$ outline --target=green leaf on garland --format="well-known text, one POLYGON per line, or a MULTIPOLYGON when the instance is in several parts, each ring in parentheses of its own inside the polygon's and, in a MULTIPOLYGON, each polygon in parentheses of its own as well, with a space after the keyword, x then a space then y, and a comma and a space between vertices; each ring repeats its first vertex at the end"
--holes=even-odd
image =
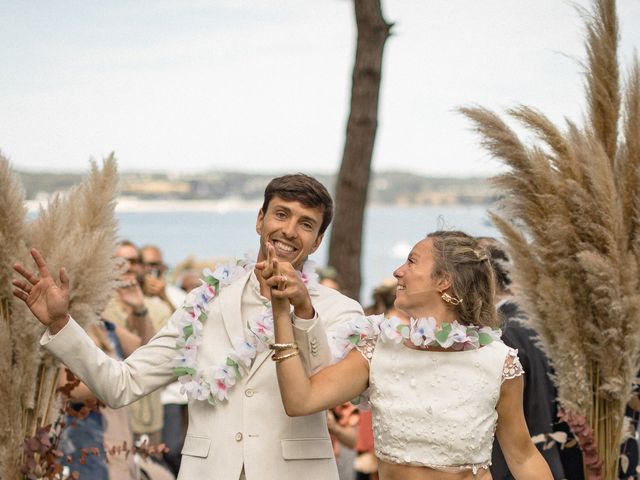
POLYGON ((480 345, 484 346, 485 345, 492 343, 493 339, 489 334, 485 333, 480 333, 479 336, 480 345))
POLYGON ((188 367, 177 367, 173 369, 174 376, 175 375, 179 377, 179 376, 190 375, 194 375, 196 372, 196 370, 192 368, 188 367))
POLYGON ((435 336, 439 343, 445 343, 449 336, 451 332, 452 328, 450 324, 445 322, 444 324, 443 322, 440 330, 436 332, 435 336))
POLYGON ((199 315, 198 320, 201 322, 206 322, 206 321, 208 318, 207 314, 204 311, 199 315))
POLYGON ((403 325, 398 325, 396 328, 398 332, 404 338, 409 338, 410 333, 410 329, 409 326, 402 324, 403 325))
POLYGON ((360 340, 360 335, 358 334, 353 334, 348 337, 351 344, 355 345, 359 345, 358 344, 360 340))
POLYGON ((188 325, 183 328, 183 332, 185 340, 187 339, 193 334, 194 330, 192 325, 188 325))
POLYGON ((227 357, 226 361, 226 365, 232 367, 234 370, 234 374, 236 379, 239 380, 241 379, 241 375, 238 363, 232 359, 228 357, 227 357))

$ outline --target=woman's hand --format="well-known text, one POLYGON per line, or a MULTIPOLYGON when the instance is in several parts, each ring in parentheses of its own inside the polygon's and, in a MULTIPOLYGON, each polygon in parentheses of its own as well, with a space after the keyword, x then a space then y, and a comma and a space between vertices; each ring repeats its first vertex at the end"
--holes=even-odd
POLYGON ((267 245, 267 259, 257 264, 256 268, 262 271, 262 276, 266 284, 270 289, 271 297, 272 301, 286 297, 291 305, 293 305, 295 315, 300 318, 305 319, 310 319, 314 318, 315 312, 309 293, 298 271, 289 262, 279 262, 276 258, 275 249, 269 242, 267 245))
POLYGON ((288 276, 281 273, 280 266, 275 254, 275 249, 273 245, 269 243, 267 245, 267 257, 261 268, 262 276, 266 283, 269 287, 271 292, 271 301, 273 310, 274 318, 279 315, 284 315, 289 316, 290 308, 290 302, 289 297, 285 294, 287 289, 287 285, 290 280, 288 276))
POLYGON ((22 300, 41 323, 49 328, 54 335, 66 325, 69 319, 68 307, 69 303, 69 280, 64 268, 59 269, 59 286, 51 276, 45 261, 41 255, 36 249, 32 247, 31 254, 39 270, 39 277, 17 262, 12 268, 24 278, 15 279, 11 282, 14 286, 13 295, 22 300))

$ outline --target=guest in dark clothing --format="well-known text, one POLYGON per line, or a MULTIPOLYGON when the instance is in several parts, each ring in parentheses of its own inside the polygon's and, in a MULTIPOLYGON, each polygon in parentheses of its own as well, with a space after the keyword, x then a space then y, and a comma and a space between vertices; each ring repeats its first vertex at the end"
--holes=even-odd
MULTIPOLYGON (((523 402, 525 419, 530 433, 532 437, 542 434, 548 434, 554 432, 554 423, 556 418, 555 389, 549 377, 549 368, 547 360, 544 354, 535 344, 537 335, 533 330, 524 326, 521 321, 527 317, 516 303, 510 300, 504 300, 498 305, 498 310, 503 319, 503 332, 502 339, 506 345, 518 349, 518 354, 525 372, 523 402)), ((554 444, 549 448, 543 448, 547 441, 536 444, 549 466, 555 479, 566 479, 561 460, 558 444, 554 444)), ((494 480, 513 479, 497 441, 495 441, 492 456, 491 472, 494 480)))
MULTIPOLYGON (((505 251, 495 239, 486 238, 479 240, 489 253, 496 278, 496 304, 502 320, 502 339, 506 345, 516 349, 524 370, 524 383, 523 406, 526 423, 532 438, 542 434, 548 434, 554 432, 554 423, 556 418, 555 389, 549 375, 550 369, 545 355, 536 345, 537 335, 535 331, 525 326, 526 315, 517 303, 512 299, 511 280, 509 273, 509 259, 505 251)), ((554 478, 558 480, 566 478, 561 460, 558 444, 553 444, 548 448, 542 448, 548 441, 537 444, 538 449, 548 463, 554 478)), ((508 468, 498 442, 494 441, 490 471, 494 480, 514 479, 508 468)))

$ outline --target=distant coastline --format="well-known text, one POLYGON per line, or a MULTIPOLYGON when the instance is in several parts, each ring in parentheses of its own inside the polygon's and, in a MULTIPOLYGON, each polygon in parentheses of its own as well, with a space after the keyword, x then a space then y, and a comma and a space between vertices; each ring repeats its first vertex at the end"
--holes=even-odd
MULTIPOLYGON (((253 200, 247 200, 236 198, 231 198, 216 200, 183 200, 141 199, 136 197, 124 196, 117 199, 116 207, 116 211, 128 213, 133 212, 137 213, 148 212, 212 212, 223 213, 231 211, 256 211, 261 207, 261 202, 253 200)), ((46 206, 48 202, 47 198, 43 197, 37 200, 27 200, 25 203, 29 212, 35 212, 42 206, 46 206)))
MULTIPOLYGON (((264 189, 273 175, 233 172, 218 172, 195 175, 168 175, 160 173, 120 173, 120 190, 121 196, 118 207, 119 211, 139 211, 165 209, 169 211, 223 211, 249 208, 253 209, 261 203, 264 189)), ((488 178, 482 177, 431 177, 408 172, 386 171, 373 173, 368 190, 368 201, 370 205, 393 205, 397 206, 432 205, 473 205, 493 203, 499 195, 488 178)), ((82 176, 78 174, 34 173, 18 172, 24 184, 26 197, 29 201, 44 202, 57 192, 64 192, 81 182, 82 176)), ((336 179, 335 175, 319 174, 315 176, 333 192, 336 179)))

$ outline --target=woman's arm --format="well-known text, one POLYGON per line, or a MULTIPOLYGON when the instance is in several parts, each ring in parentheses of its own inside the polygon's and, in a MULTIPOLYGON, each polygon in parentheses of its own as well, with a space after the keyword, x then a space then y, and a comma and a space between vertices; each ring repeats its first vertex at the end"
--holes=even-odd
POLYGON ((501 388, 500 396, 497 406, 498 418, 496 434, 510 471, 519 480, 553 480, 553 476, 545 460, 532 442, 523 413, 523 377, 519 376, 504 381, 501 388))
MULTIPOLYGON (((277 375, 281 394, 286 413, 290 416, 300 416, 318 412, 343 403, 356 397, 368 387, 369 364, 358 351, 353 350, 342 361, 323 370, 309 378, 305 370, 297 349, 285 349, 274 354, 277 362, 277 375), (292 354, 294 355, 278 361, 276 357, 283 357, 292 354)), ((269 246, 266 272, 269 277, 266 282, 271 288, 271 298, 274 320, 274 340, 276 344, 296 344, 290 314, 290 305, 288 299, 282 291, 287 281, 286 277, 278 275, 278 264, 274 257, 271 246, 269 246)))
MULTIPOLYGON (((362 355, 354 349, 343 360, 336 364, 326 368, 309 378, 299 356, 293 356, 278 362, 276 366, 279 386, 286 413, 290 416, 297 416, 306 415, 330 408, 355 398, 365 390, 368 386, 369 365, 362 355)), ((288 305, 284 308, 279 308, 277 301, 273 303, 275 331, 275 342, 279 344, 286 343, 293 343, 293 330, 290 319, 288 305)), ((284 351, 277 356, 284 356, 292 351, 284 351)))

